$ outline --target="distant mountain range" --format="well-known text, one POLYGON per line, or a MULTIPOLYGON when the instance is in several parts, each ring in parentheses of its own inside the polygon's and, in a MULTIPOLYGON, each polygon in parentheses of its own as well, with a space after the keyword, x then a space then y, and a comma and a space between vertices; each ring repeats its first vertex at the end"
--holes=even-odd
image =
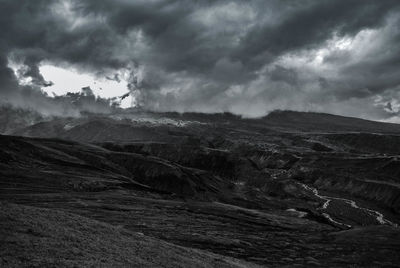
MULTIPOLYGON (((1 106, 0 111, 0 133, 40 137, 63 137, 77 139, 77 136, 83 136, 79 139, 89 140, 93 138, 90 132, 94 132, 102 139, 109 137, 123 140, 129 137, 148 135, 149 131, 142 127, 156 127, 169 126, 178 127, 188 124, 192 126, 203 124, 221 124, 245 125, 249 127, 264 128, 271 130, 290 132, 296 131, 309 133, 316 132, 326 132, 330 133, 349 132, 381 133, 390 134, 400 134, 400 124, 387 123, 322 113, 286 111, 274 111, 266 116, 259 118, 244 118, 228 113, 207 114, 199 113, 182 113, 168 112, 162 113, 141 111, 136 109, 121 110, 117 113, 106 115, 86 114, 78 118, 65 118, 44 116, 32 111, 13 108, 9 106, 1 106), (117 129, 129 126, 141 127, 141 131, 135 130, 135 133, 126 133, 127 129, 117 129)), ((150 135, 159 135, 154 133, 150 135)))
POLYGON ((318 131, 337 132, 348 131, 378 133, 400 133, 400 124, 379 122, 352 117, 348 117, 324 113, 306 112, 284 111, 275 111, 262 118, 262 120, 268 124, 278 127, 291 129, 295 129, 307 132, 318 131))

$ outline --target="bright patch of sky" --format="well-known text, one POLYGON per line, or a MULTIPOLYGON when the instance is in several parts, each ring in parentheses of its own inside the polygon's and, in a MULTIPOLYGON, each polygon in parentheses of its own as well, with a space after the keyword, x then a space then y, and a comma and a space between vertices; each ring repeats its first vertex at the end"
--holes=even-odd
MULTIPOLYGON (((80 73, 76 70, 72 69, 67 69, 50 65, 41 65, 40 71, 46 81, 51 81, 55 84, 51 86, 42 89, 51 96, 54 94, 57 95, 63 95, 69 92, 80 92, 83 87, 90 87, 95 95, 105 98, 109 98, 122 96, 128 92, 126 81, 122 79, 118 82, 114 80, 102 79, 98 78, 87 73, 80 73)), ((132 100, 130 96, 121 101, 121 107, 125 108, 130 107, 132 100)))

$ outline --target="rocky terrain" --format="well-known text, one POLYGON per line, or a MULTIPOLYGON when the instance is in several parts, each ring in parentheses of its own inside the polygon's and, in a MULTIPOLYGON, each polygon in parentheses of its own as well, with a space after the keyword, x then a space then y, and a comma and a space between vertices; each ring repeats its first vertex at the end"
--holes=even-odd
POLYGON ((77 118, 55 118, 7 128, 0 137, 0 199, 1 203, 0 266, 11 267, 36 266, 40 267, 55 266, 72 267, 76 266, 201 267, 398 267, 400 243, 400 157, 400 125, 324 114, 277 111, 263 118, 247 119, 230 114, 162 113, 125 110, 109 115, 88 115, 77 118))

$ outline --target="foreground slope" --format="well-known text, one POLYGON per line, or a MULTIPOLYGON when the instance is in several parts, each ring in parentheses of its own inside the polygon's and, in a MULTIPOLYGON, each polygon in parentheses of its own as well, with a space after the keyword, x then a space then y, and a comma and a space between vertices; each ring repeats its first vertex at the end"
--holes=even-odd
POLYGON ((255 265, 198 250, 184 248, 177 246, 133 232, 73 214, 47 209, 43 209, 6 203, 0 203, 0 267, 7 267, 227 267, 255 267, 255 265))

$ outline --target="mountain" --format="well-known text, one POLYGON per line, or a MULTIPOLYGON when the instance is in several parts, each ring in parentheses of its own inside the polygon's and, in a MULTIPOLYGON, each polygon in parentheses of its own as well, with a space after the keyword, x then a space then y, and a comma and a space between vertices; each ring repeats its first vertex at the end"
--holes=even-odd
POLYGON ((61 264, 72 263, 79 266, 90 265, 82 261, 93 255, 91 264, 96 265, 103 260, 104 266, 127 265, 138 261, 151 267, 149 256, 156 256, 157 266, 173 264, 178 267, 248 267, 259 265, 267 267, 302 266, 342 267, 347 266, 392 266, 398 263, 400 208, 400 137, 397 133, 398 125, 323 114, 290 112, 275 112, 263 118, 248 119, 230 114, 168 113, 134 112, 126 111, 109 115, 86 115, 79 118, 53 118, 15 129, 12 135, 0 135, 0 216, 8 220, 0 222, 8 237, 4 244, 0 242, 1 266, 24 266, 33 255, 38 265, 50 265, 52 255, 56 256, 61 264), (103 246, 95 241, 102 241, 111 247, 103 250, 104 260, 99 251, 103 246), (69 239, 63 247, 56 237, 69 239), (16 246, 22 246, 25 251, 15 251, 16 246), (62 248, 77 248, 72 253, 62 248), (135 255, 129 248, 135 249, 135 255))
POLYGON ((118 141, 151 140, 158 141, 167 139, 172 142, 179 136, 196 135, 200 133, 205 134, 204 129, 211 131, 221 127, 226 128, 239 128, 267 133, 276 132, 302 133, 339 134, 347 133, 352 134, 366 133, 373 134, 388 134, 395 135, 400 134, 400 125, 396 124, 379 122, 327 114, 306 112, 278 111, 273 112, 265 117, 256 119, 247 119, 227 113, 223 114, 175 113, 136 112, 114 114, 110 116, 88 115, 78 118, 57 118, 23 127, 19 126, 14 128, 13 135, 36 137, 55 137, 67 139, 93 142, 100 141, 118 141))
POLYGON ((323 113, 305 112, 283 111, 275 111, 260 119, 264 122, 272 126, 308 132, 316 131, 335 132, 341 132, 345 131, 352 132, 387 133, 400 134, 400 124, 379 122, 351 117, 347 117, 323 113))

